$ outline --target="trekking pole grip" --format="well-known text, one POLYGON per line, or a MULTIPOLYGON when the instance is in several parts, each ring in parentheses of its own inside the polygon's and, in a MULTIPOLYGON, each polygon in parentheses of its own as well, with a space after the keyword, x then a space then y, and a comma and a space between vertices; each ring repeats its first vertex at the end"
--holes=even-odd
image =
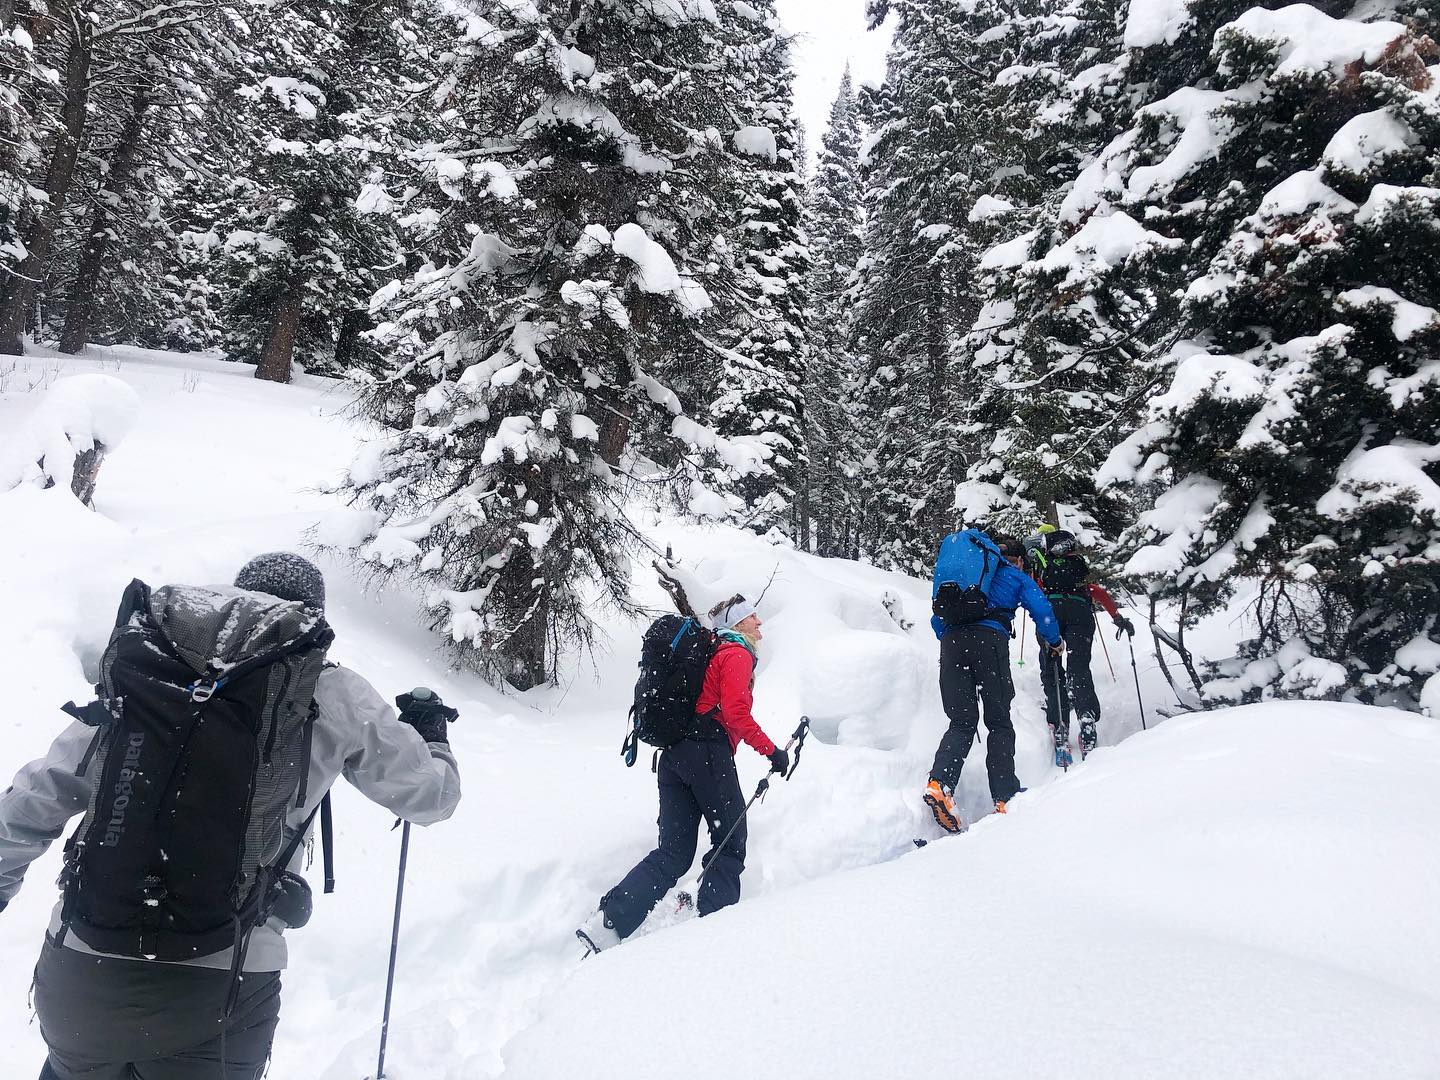
POLYGON ((808 716, 802 716, 801 721, 795 730, 785 748, 787 755, 792 745, 796 748, 788 770, 783 778, 788 781, 793 774, 798 764, 804 744, 810 728, 810 721, 808 716))

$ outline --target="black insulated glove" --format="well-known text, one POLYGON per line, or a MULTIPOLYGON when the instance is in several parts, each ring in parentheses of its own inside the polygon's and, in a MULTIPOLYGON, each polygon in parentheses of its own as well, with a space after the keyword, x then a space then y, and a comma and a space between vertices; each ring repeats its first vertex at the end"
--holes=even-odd
POLYGON ((1132 623, 1126 618, 1122 616, 1116 616, 1114 620, 1116 627, 1116 640, 1119 640, 1122 633, 1128 635, 1133 638, 1134 634, 1134 628, 1132 623))
POLYGON ((772 771, 783 776, 787 773, 790 765, 790 761, 789 756, 786 750, 782 748, 777 748, 768 757, 772 767, 772 771))
POLYGON ((447 724, 459 718, 458 710, 445 705, 437 693, 425 687, 418 687, 408 693, 399 695, 395 699, 401 721, 415 728, 427 743, 440 743, 448 745, 447 724))

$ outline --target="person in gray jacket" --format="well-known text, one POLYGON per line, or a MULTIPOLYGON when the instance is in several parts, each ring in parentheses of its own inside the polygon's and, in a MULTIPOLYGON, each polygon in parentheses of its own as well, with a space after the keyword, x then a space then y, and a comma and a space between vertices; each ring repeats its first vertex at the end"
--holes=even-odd
MULTIPOLYGON (((255 1080, 265 1069, 279 1016, 281 972, 286 966, 285 924, 274 917, 253 931, 244 950, 238 988, 232 978, 233 948, 179 962, 151 961, 103 954, 87 946, 76 933, 61 933, 61 905, 56 905, 35 974, 35 1008, 49 1052, 40 1080, 255 1080)), ((341 776, 371 800, 407 821, 424 826, 450 817, 461 797, 458 773, 442 719, 430 708, 418 707, 399 716, 364 678, 343 666, 327 665, 316 680, 313 737, 304 801, 286 813, 287 836, 305 827, 328 789, 341 776)), ((68 821, 86 810, 92 787, 87 752, 96 731, 77 720, 58 735, 45 757, 23 767, 0 799, 0 911, 19 890, 27 867, 61 835, 68 821)), ((271 552, 249 562, 236 578, 236 587, 324 609, 324 581, 317 567, 296 554, 271 552)), ((290 869, 298 870, 304 850, 296 850, 290 869)))

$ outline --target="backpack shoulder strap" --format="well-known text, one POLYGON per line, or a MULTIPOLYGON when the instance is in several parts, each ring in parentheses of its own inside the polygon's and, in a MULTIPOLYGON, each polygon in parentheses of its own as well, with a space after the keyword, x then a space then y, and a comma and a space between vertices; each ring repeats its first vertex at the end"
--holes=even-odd
POLYGON ((333 893, 335 888, 333 822, 331 795, 328 790, 322 800, 320 820, 324 877, 324 893, 329 894, 333 893))

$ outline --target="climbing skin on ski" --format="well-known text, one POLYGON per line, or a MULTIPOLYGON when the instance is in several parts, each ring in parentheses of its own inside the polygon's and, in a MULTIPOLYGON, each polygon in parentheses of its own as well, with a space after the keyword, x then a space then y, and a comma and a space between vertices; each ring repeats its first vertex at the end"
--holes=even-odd
POLYGON ((1055 750, 1055 765, 1065 771, 1073 764, 1073 755, 1069 743, 1068 731, 1062 731, 1053 727, 1051 728, 1055 750))

